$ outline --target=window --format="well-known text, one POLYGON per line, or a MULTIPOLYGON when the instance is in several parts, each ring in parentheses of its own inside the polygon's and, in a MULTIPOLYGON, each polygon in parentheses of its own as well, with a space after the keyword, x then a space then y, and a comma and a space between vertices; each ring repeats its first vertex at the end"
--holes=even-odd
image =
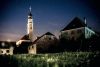
POLYGON ((0 53, 3 53, 2 49, 1 51, 0 49, 0 53))
POLYGON ((74 31, 71 31, 71 34, 74 34, 74 31))
POLYGON ((6 50, 7 53, 9 53, 9 50, 6 50))
POLYGON ((52 40, 52 36, 50 35, 48 35, 47 38, 47 40, 52 40))
POLYGON ((49 39, 50 40, 51 40, 50 36, 49 39))
POLYGON ((78 31, 77 29, 77 33, 81 33, 83 31, 79 29, 78 31))
POLYGON ((31 47, 34 48, 34 46, 31 47))
POLYGON ((3 51, 0 52, 3 53, 3 51))

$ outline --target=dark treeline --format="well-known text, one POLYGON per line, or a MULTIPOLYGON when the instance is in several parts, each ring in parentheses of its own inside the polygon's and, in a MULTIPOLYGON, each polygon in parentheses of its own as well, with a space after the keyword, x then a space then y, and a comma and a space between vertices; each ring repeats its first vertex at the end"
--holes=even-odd
POLYGON ((59 49, 62 51, 100 51, 99 47, 100 49, 99 41, 100 43, 100 36, 94 36, 96 35, 92 36, 91 38, 86 39, 82 37, 78 38, 80 39, 74 40, 66 40, 65 38, 61 38, 60 40, 59 49))
POLYGON ((6 55, 0 55, 0 67, 18 67, 18 59, 16 59, 16 58, 9 55, 8 56, 6 55))

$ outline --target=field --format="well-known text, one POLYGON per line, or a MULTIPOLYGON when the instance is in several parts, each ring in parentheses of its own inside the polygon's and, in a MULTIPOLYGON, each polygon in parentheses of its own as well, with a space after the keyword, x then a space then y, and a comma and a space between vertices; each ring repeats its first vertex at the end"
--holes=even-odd
POLYGON ((64 52, 62 53, 47 54, 39 54, 35 55, 25 54, 20 54, 9 56, 1 56, 0 59, 0 65, 1 65, 0 67, 3 66, 7 65, 11 67, 95 67, 95 65, 99 64, 96 62, 100 61, 99 58, 99 52, 64 52))

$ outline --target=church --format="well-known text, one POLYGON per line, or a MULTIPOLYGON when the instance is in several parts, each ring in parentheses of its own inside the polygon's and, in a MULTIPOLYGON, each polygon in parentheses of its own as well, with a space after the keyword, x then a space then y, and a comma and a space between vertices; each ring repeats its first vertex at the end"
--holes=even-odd
POLYGON ((28 16, 27 27, 27 33, 17 41, 13 42, 4 41, 0 41, 0 55, 6 55, 21 54, 31 54, 44 53, 48 53, 48 52, 52 53, 57 51, 56 49, 59 44, 60 39, 63 38, 67 39, 68 40, 76 40, 82 38, 88 39, 89 38, 93 35, 97 35, 96 34, 90 27, 89 28, 86 21, 86 17, 83 22, 80 18, 76 17, 64 28, 60 31, 59 39, 53 34, 50 32, 48 32, 39 37, 36 38, 34 34, 33 35, 34 31, 33 18, 32 19, 31 7, 30 7, 28 16))
POLYGON ((33 37, 34 35, 33 35, 33 18, 32 18, 31 7, 29 8, 29 14, 28 14, 28 22, 27 22, 27 34, 22 37, 20 40, 17 41, 16 44, 18 46, 18 49, 15 50, 18 50, 19 49, 19 51, 18 52, 20 52, 22 50, 23 52, 22 53, 36 54, 36 44, 33 43, 34 40, 35 40, 35 37, 33 37), (21 49, 22 47, 23 49, 21 49), (26 47, 25 46, 26 46, 26 47), (24 48, 25 47, 25 48, 24 48), (30 48, 31 48, 31 49, 30 48), (21 50, 20 49, 21 49, 21 50), (26 51, 26 52, 25 51, 26 51))
POLYGON ((32 36, 34 36, 33 33, 33 20, 31 10, 31 6, 29 9, 28 19, 27 24, 27 34, 26 34, 21 38, 17 41, 13 42, 3 41, 0 42, 0 55, 7 55, 20 54, 28 54, 26 53, 32 54, 36 54, 36 44, 35 44, 32 42, 36 39, 32 36), (32 46, 32 47, 30 50, 29 48, 32 46))

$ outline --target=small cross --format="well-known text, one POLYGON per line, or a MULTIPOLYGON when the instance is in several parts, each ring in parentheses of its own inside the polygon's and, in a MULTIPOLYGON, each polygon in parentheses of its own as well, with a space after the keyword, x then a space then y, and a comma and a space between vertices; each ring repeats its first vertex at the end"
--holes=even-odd
POLYGON ((29 9, 30 11, 31 13, 31 5, 29 9))

